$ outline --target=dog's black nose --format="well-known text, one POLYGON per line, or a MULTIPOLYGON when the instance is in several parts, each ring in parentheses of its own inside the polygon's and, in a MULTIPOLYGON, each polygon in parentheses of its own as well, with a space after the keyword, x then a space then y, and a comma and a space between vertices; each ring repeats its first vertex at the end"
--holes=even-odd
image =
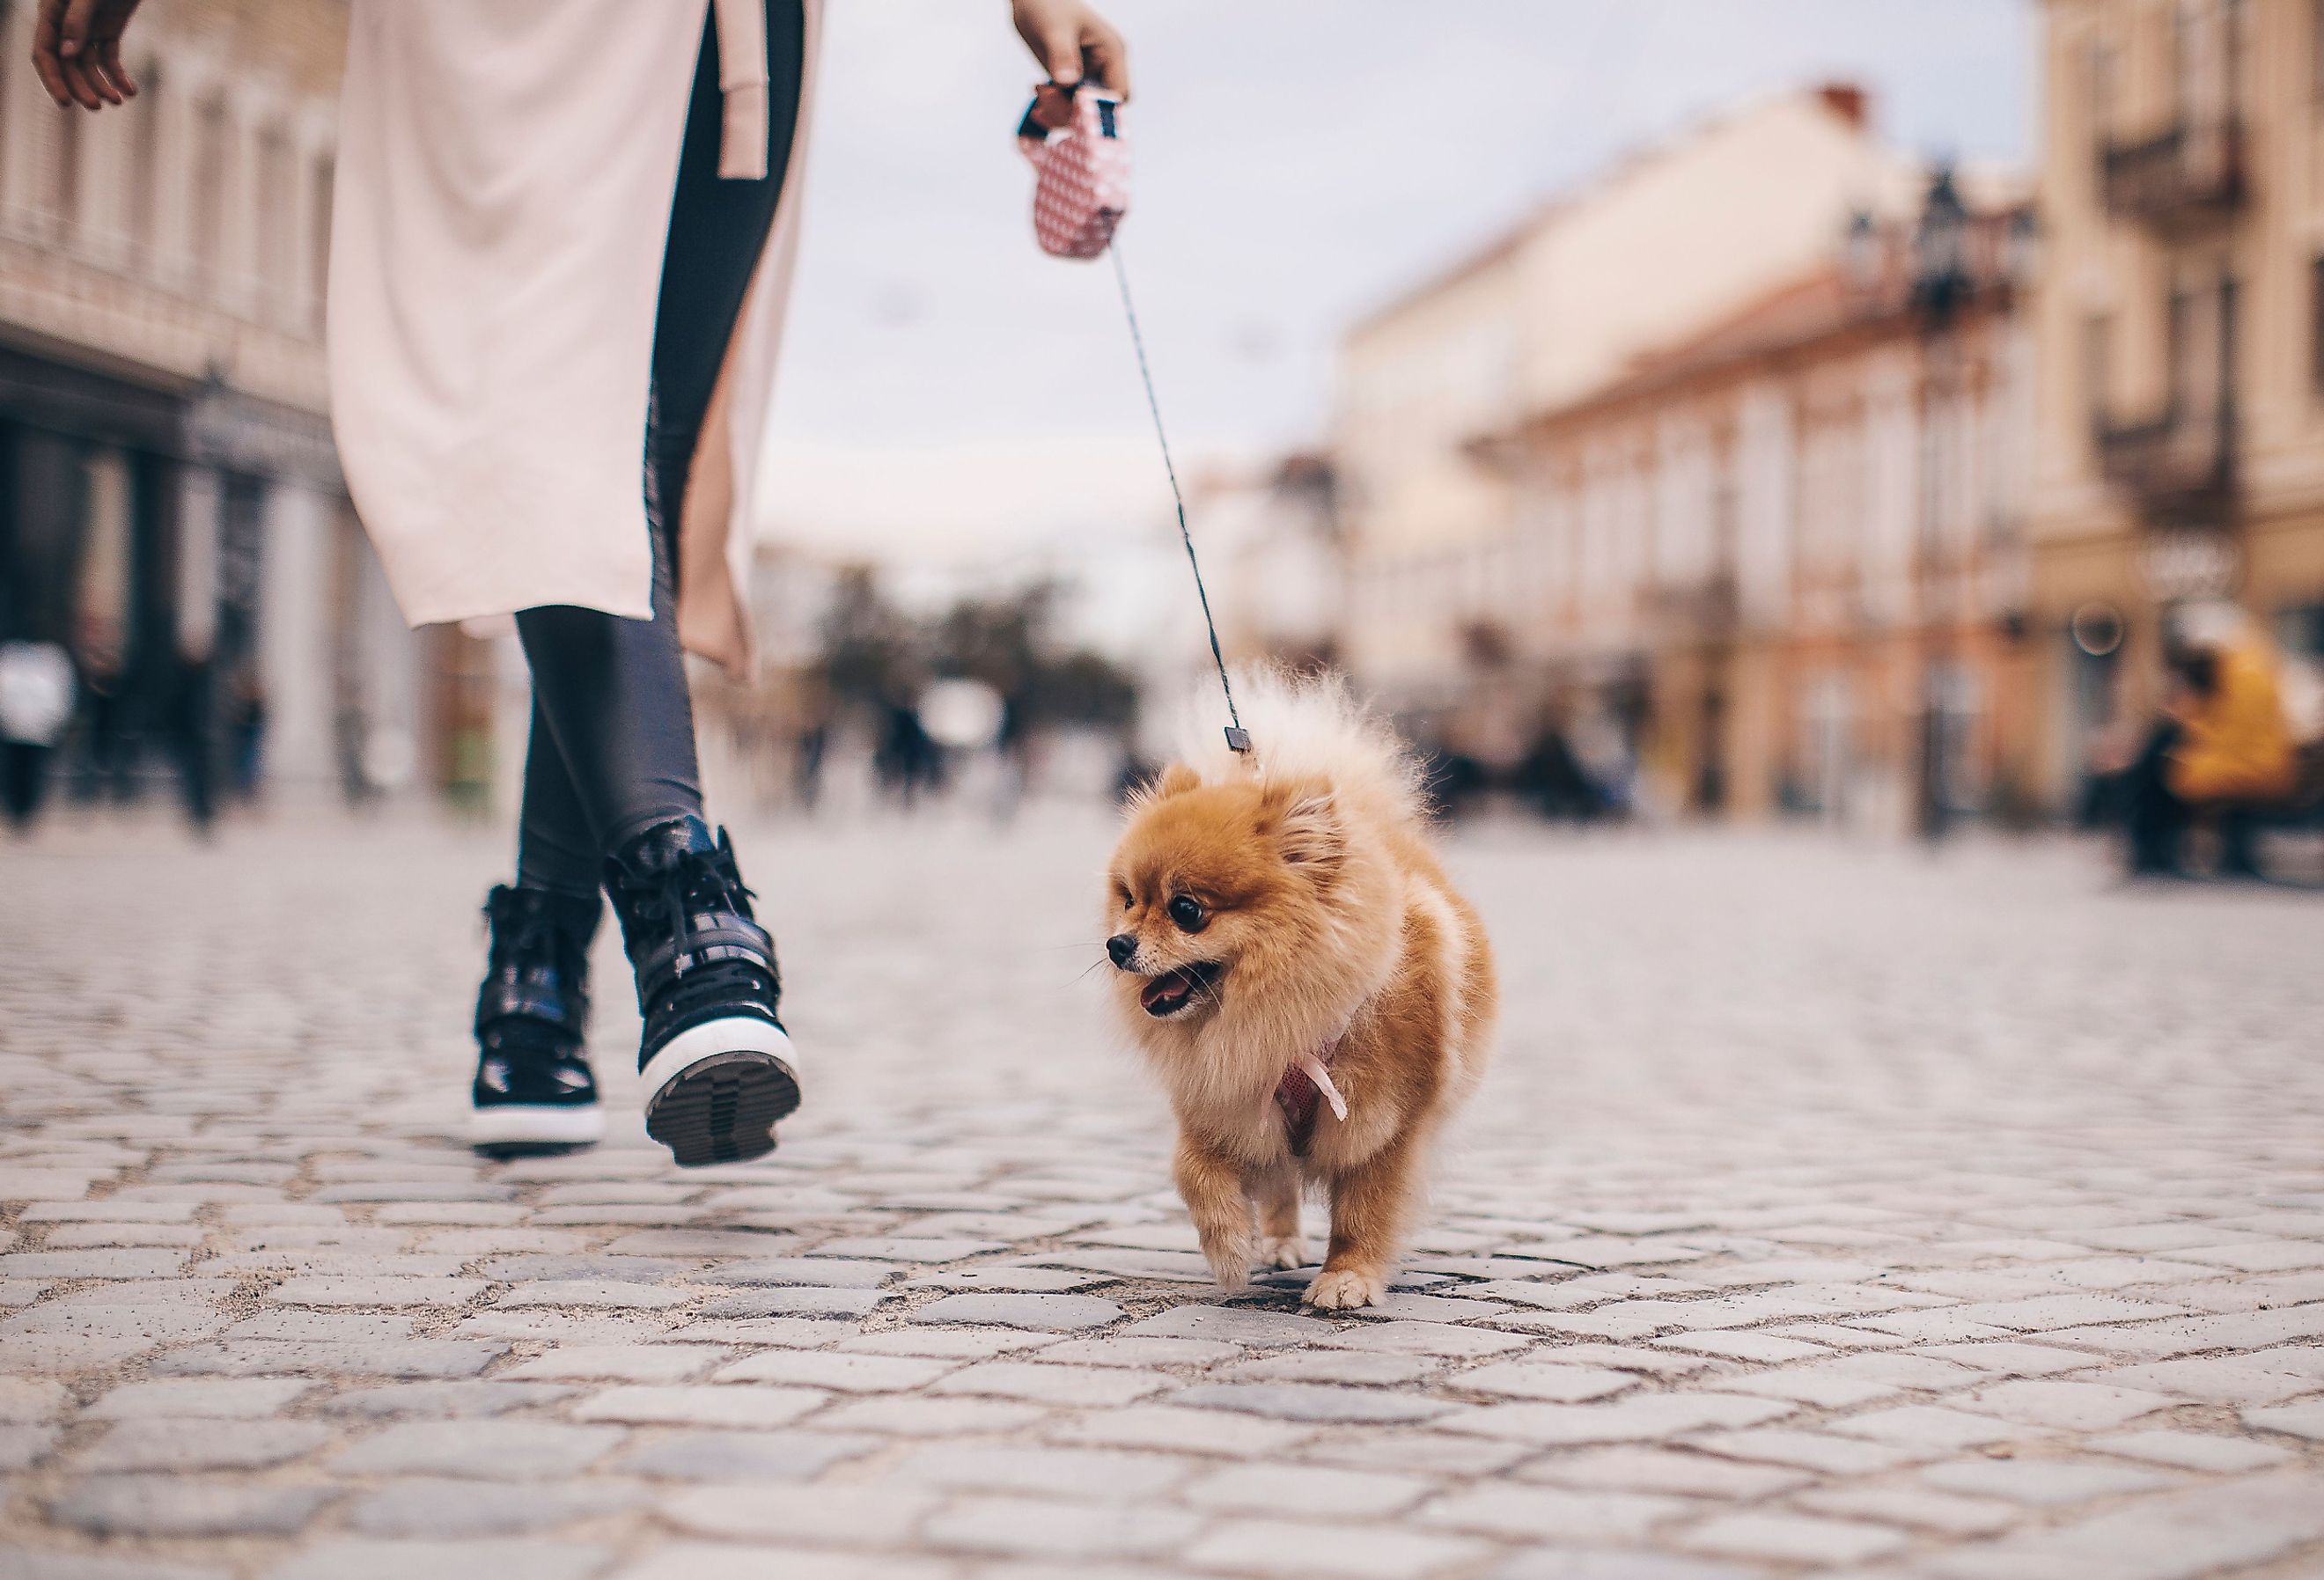
POLYGON ((1119 967, 1126 966, 1129 961, 1137 952, 1139 942, 1134 934, 1124 933, 1112 936, 1107 942, 1107 951, 1113 963, 1119 967))

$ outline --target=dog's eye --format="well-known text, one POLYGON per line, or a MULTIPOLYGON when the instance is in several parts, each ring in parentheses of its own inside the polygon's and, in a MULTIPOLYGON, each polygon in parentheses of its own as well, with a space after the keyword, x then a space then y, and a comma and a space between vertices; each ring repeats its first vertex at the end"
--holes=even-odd
POLYGON ((1169 902, 1168 912, 1175 924, 1185 932, 1192 933, 1201 930, 1208 919, 1202 903, 1190 896, 1181 895, 1175 898, 1169 902))

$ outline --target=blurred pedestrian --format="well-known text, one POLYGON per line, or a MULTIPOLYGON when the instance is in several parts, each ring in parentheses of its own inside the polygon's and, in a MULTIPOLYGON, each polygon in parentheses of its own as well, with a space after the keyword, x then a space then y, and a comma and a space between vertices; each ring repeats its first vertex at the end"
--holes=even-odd
MULTIPOLYGON (((342 95, 327 313, 332 406, 345 476, 404 614, 414 624, 512 615, 533 677, 533 707, 515 881, 489 895, 490 959, 477 1009, 473 1137, 493 1149, 578 1144, 603 1133, 584 1045, 586 948, 608 892, 638 977, 648 1130, 688 1164, 759 1156, 798 1097, 770 938, 756 922, 728 840, 705 822, 682 650, 742 665, 750 644, 735 561, 751 545, 748 515, 797 225, 798 124, 809 90, 821 0, 574 0, 520 6, 459 0, 355 0, 342 95)), ((138 0, 39 0, 33 64, 57 102, 97 110, 135 93, 119 43, 138 0)), ((1016 27, 1053 79, 1128 88, 1122 41, 1083 0, 1014 0, 1016 27)))
POLYGON ((64 647, 54 642, 17 640, 0 643, 0 799, 13 827, 20 834, 28 830, 44 800, 52 753, 73 712, 76 685, 72 662, 64 647))
MULTIPOLYGON (((2280 697, 2276 661, 2272 647, 2242 610, 2229 604, 2208 601, 2178 610, 2165 633, 2165 662, 2173 689, 2144 751, 2130 768, 2126 784, 2131 867, 2139 875, 2177 875, 2182 869, 2184 834, 2202 811, 2272 802, 2290 794, 2297 768, 2292 733, 2280 697)), ((2221 871, 2236 875, 2256 875, 2253 855, 2238 839, 2222 852, 2221 871)))

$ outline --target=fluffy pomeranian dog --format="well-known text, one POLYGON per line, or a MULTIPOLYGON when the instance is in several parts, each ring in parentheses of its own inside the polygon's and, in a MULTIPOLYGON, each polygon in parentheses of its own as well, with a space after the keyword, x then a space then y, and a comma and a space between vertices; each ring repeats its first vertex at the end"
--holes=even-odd
POLYGON ((1197 745, 1135 799, 1110 867, 1109 949, 1122 1021, 1167 1087, 1179 1129, 1175 1176, 1217 1282, 1231 1290, 1247 1283, 1253 1264, 1287 1269, 1308 1265, 1300 1234, 1300 1202, 1311 1185, 1329 1195, 1331 1239, 1305 1302, 1324 1310, 1364 1307, 1382 1298, 1419 1194, 1431 1137, 1477 1084, 1489 1054, 1498 997, 1490 948, 1475 911, 1450 884, 1431 849, 1417 762, 1338 680, 1260 670, 1235 681, 1253 752, 1197 745))

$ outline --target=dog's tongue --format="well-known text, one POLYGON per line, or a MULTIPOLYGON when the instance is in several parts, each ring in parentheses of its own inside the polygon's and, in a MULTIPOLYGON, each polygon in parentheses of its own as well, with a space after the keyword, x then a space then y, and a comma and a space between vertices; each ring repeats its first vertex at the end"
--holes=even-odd
POLYGON ((1149 1008, 1184 997, 1190 989, 1182 976, 1173 974, 1150 981, 1141 992, 1142 1007, 1149 1008))

